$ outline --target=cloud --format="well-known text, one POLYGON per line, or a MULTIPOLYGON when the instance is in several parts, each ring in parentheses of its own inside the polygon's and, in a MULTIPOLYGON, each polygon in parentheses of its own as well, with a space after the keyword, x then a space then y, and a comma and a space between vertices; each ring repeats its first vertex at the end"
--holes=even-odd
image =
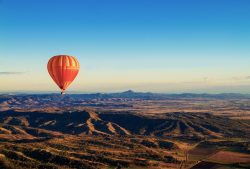
POLYGON ((232 77, 233 80, 238 81, 250 80, 250 76, 236 76, 232 77))
POLYGON ((23 74, 25 72, 0 72, 0 75, 16 75, 23 74))

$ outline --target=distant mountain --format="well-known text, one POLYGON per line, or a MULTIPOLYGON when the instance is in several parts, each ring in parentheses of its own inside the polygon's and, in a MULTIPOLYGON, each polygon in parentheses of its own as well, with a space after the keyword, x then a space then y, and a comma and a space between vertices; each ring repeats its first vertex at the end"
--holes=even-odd
POLYGON ((135 92, 131 90, 129 90, 124 92, 118 93, 114 93, 102 94, 100 93, 96 94, 92 94, 86 95, 82 94, 83 97, 86 96, 102 97, 107 98, 107 97, 114 98, 120 97, 123 98, 133 98, 150 99, 154 100, 155 99, 172 99, 181 98, 185 99, 192 98, 207 98, 212 99, 210 98, 219 99, 239 99, 250 98, 250 94, 229 93, 213 94, 205 94, 207 93, 201 94, 190 93, 174 94, 157 93, 145 92, 135 92))
POLYGON ((108 106, 112 103, 107 103, 112 101, 116 102, 115 106, 119 105, 121 107, 128 106, 132 106, 124 104, 129 100, 131 101, 136 100, 169 100, 178 99, 182 100, 203 99, 229 99, 227 100, 234 99, 250 99, 250 95, 227 93, 229 94, 194 94, 190 93, 178 94, 169 94, 153 93, 149 93, 135 92, 130 90, 120 93, 106 93, 84 94, 68 94, 64 95, 56 94, 28 94, 10 95, 4 94, 0 95, 0 111, 3 111, 15 109, 25 109, 29 110, 34 108, 57 107, 75 107, 80 106, 99 107, 103 107, 108 106))
POLYGON ((211 94, 205 94, 207 93, 201 94, 190 93, 174 94, 157 93, 145 92, 134 92, 133 90, 129 90, 124 92, 118 93, 102 93, 82 94, 67 94, 63 96, 59 94, 0 94, 0 99, 16 97, 24 97, 39 98, 37 97, 46 98, 62 98, 62 97, 66 99, 70 98, 73 99, 94 99, 113 98, 131 98, 152 99, 164 99, 181 98, 185 99, 186 98, 202 98, 229 99, 248 99, 250 98, 250 94, 231 93, 211 94))

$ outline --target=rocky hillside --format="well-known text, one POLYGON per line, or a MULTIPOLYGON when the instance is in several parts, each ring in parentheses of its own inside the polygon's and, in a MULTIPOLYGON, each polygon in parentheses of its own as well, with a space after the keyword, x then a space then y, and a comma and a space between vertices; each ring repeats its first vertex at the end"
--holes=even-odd
POLYGON ((157 117, 156 115, 152 116, 146 116, 125 112, 127 113, 98 113, 92 110, 68 112, 54 113, 49 112, 22 112, 10 110, 8 111, 0 112, 0 134, 21 134, 29 136, 48 135, 68 134, 78 135, 82 134, 103 135, 135 135, 152 136, 168 138, 172 137, 190 139, 214 138, 227 137, 250 137, 250 130, 249 125, 233 120, 204 113, 167 113, 157 117))

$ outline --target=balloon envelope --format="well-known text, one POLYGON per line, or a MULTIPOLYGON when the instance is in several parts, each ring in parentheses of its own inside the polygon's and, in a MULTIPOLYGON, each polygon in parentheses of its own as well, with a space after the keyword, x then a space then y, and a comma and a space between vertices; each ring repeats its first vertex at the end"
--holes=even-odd
POLYGON ((72 82, 74 80, 78 73, 80 68, 80 65, 78 61, 75 57, 66 55, 58 55, 53 57, 48 61, 47 68, 50 75, 55 82, 62 91, 62 94, 72 82))

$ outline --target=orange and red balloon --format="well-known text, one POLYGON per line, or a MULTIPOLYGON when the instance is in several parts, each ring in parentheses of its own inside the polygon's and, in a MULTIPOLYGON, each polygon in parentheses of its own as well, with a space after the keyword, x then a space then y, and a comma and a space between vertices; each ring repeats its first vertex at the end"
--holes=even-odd
POLYGON ((66 55, 58 55, 53 57, 48 61, 47 68, 50 75, 54 81, 58 86, 61 90, 61 94, 64 94, 64 92, 67 88, 70 85, 77 75, 79 71, 80 67, 80 65, 78 61, 75 57, 66 55))

